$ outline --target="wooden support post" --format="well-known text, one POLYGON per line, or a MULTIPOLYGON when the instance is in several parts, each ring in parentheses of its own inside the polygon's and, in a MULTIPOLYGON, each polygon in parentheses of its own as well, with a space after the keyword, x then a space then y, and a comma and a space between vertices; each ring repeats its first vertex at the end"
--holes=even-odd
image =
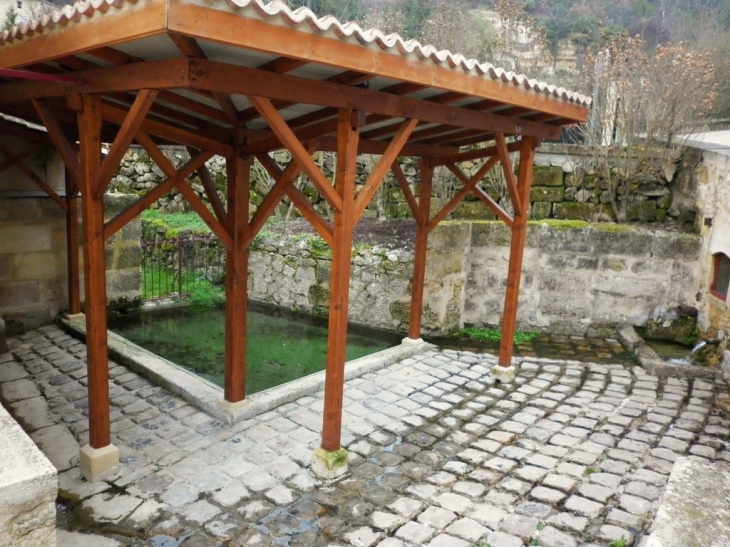
MULTIPOLYGON (((514 213, 510 249, 509 265, 502 326, 502 332, 498 362, 500 367, 510 367, 512 357, 514 336, 516 328, 517 313, 521 273, 528 220, 530 188, 532 179, 535 143, 533 138, 523 136, 520 149, 520 161, 517 185, 517 194, 522 203, 514 203, 514 213)), ((506 161, 503 155, 502 162, 506 161)), ((503 166, 507 169, 512 166, 503 166)))
POLYGON ((421 323, 425 277, 426 260, 428 237, 433 173, 433 169, 427 159, 422 159, 420 163, 420 194, 418 206, 419 213, 416 217, 417 223, 414 264, 414 269, 412 281, 410 317, 408 338, 416 340, 421 337, 421 323))
POLYGON ((338 145, 336 179, 335 189, 338 195, 337 201, 341 203, 341 210, 334 211, 334 223, 332 267, 330 290, 329 320, 322 442, 322 448, 330 453, 341 449, 341 431, 344 384, 344 367, 346 356, 347 329, 351 262, 352 235, 354 226, 356 165, 359 133, 357 112, 351 110, 341 109, 338 116, 338 145))
POLYGON ((71 173, 66 169, 66 194, 65 198, 66 206, 66 229, 67 263, 68 301, 69 315, 75 315, 81 313, 80 300, 79 250, 78 227, 78 194, 75 182, 71 180, 71 173))
POLYGON ((230 402, 239 402, 245 398, 246 376, 247 324, 247 296, 249 247, 246 243, 248 227, 250 170, 253 162, 253 157, 242 159, 238 152, 241 147, 236 147, 236 155, 227 158, 228 181, 227 190, 227 227, 232 243, 227 251, 226 266, 226 309, 224 399, 230 402))
POLYGON ((104 230, 104 213, 103 196, 96 192, 95 183, 101 164, 101 95, 83 95, 83 107, 78 119, 80 140, 82 209, 83 215, 84 267, 87 359, 88 367, 89 425, 89 444, 96 450, 110 445, 109 388, 106 301, 104 230))

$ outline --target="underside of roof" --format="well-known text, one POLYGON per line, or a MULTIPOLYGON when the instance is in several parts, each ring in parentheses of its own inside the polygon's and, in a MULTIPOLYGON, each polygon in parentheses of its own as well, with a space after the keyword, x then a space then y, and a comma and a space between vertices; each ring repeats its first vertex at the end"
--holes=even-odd
POLYGON ((142 89, 156 91, 155 101, 140 128, 160 143, 177 143, 226 155, 233 141, 243 136, 247 144, 243 152, 262 153, 283 147, 275 130, 255 106, 255 97, 269 98, 283 120, 310 149, 335 149, 337 109, 351 109, 360 112, 360 152, 381 154, 406 118, 419 121, 409 138, 402 155, 441 157, 492 139, 497 132, 509 136, 529 135, 539 139, 559 137, 562 126, 586 120, 589 101, 583 96, 435 48, 373 30, 364 30, 354 23, 342 24, 330 16, 318 19, 304 7, 293 11, 278 1, 264 6, 259 0, 232 1, 218 0, 99 0, 65 7, 62 11, 0 34, 0 68, 28 71, 28 79, 0 78, 0 113, 40 123, 36 100, 51 108, 69 139, 77 140, 76 117, 79 93, 102 93, 105 131, 112 139, 142 89), (57 76, 56 81, 38 80, 37 74, 57 76))

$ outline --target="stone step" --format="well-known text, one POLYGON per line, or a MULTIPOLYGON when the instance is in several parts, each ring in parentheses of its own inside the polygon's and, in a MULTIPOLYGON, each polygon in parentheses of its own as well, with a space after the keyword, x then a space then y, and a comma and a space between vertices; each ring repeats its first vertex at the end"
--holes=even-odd
POLYGON ((730 464, 723 461, 713 462, 691 457, 681 457, 676 460, 655 518, 650 529, 650 534, 642 544, 643 547, 730 547, 730 464))

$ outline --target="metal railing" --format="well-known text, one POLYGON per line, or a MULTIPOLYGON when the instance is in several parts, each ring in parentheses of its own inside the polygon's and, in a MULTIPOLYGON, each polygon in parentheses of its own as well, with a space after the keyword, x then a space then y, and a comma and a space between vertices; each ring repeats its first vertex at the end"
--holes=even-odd
POLYGON ((142 254, 141 266, 143 279, 142 296, 145 301, 153 301, 172 298, 189 298, 197 291, 205 291, 217 286, 223 286, 225 279, 225 249, 219 242, 216 237, 212 236, 193 236, 144 242, 141 244, 142 254))

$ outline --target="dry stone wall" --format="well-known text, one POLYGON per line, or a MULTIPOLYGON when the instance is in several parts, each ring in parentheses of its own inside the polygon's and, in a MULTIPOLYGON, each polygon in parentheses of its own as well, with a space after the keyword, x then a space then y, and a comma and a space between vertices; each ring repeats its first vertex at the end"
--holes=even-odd
MULTIPOLYGON (((613 219, 609 192, 602 180, 594 173, 584 173, 575 166, 581 162, 577 158, 575 148, 567 145, 553 145, 547 144, 538 149, 530 200, 530 218, 537 220, 552 218, 573 220, 608 221, 613 219)), ((627 209, 627 220, 641 222, 662 222, 671 217, 683 222, 684 203, 679 195, 673 208, 675 189, 680 176, 675 166, 670 166, 662 180, 634 186, 627 209)), ((132 149, 123 160, 120 169, 111 186, 113 192, 143 194, 164 179, 164 175, 143 151, 132 149)), ((366 211, 367 215, 380 218, 404 218, 412 216, 404 196, 392 174, 388 172, 382 189, 375 197, 366 211)), ((493 220, 497 218, 475 196, 469 195, 453 212, 449 218, 469 220, 493 220)), ((437 168, 434 181, 434 207, 438 207, 447 201, 460 184, 446 168, 437 168)), ((255 165, 251 185, 251 202, 253 211, 260 204, 273 183, 269 176, 260 166, 255 165)), ((494 177, 490 175, 481 185, 492 198, 507 210, 512 210, 506 189, 499 173, 494 177)), ((215 157, 206 163, 220 196, 225 201, 226 170, 223 158, 215 157)), ((180 194, 174 191, 157 202, 154 206, 164 212, 189 212, 190 207, 180 194)), ((400 158, 402 168, 413 192, 417 195, 419 179, 416 160, 412 158, 400 158)), ((324 214, 328 213, 326 205, 307 178, 297 183, 316 208, 324 214)), ((377 159, 371 156, 360 156, 357 167, 357 185, 363 185, 377 159)), ((326 176, 332 177, 335 167, 334 155, 326 153, 317 153, 314 157, 326 176)), ((170 148, 166 152, 175 165, 181 165, 189 157, 182 149, 170 148)), ((203 187, 196 175, 189 182, 200 198, 208 202, 203 187)), ((481 162, 465 162, 460 166, 470 176, 481 167, 481 162)), ((278 152, 273 156, 282 165, 291 160, 288 152, 278 152)), ((279 217, 287 214, 288 206, 286 201, 278 206, 279 217)), ((298 214, 294 208, 292 214, 298 214)))

